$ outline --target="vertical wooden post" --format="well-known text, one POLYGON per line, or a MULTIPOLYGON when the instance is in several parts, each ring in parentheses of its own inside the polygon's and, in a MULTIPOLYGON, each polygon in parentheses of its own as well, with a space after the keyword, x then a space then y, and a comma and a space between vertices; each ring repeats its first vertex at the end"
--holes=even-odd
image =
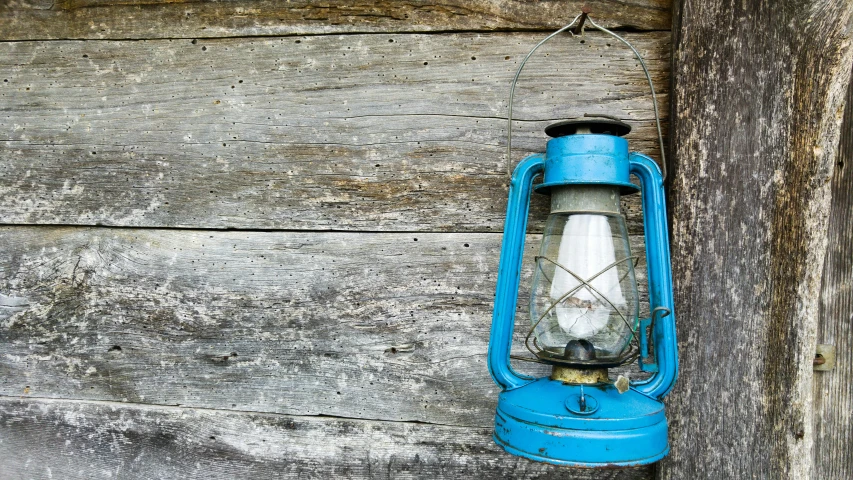
POLYGON ((659 476, 669 479, 706 478, 813 478, 813 422, 812 364, 817 332, 820 282, 827 239, 830 183, 851 62, 850 29, 852 4, 849 0, 793 1, 682 0, 675 2, 671 131, 672 147, 671 183, 672 254, 682 373, 668 404, 673 454, 660 465, 659 476))
POLYGON ((831 184, 832 199, 828 232, 829 238, 821 289, 820 318, 817 342, 835 345, 837 354, 836 365, 832 371, 816 373, 814 386, 815 416, 814 420, 815 436, 815 478, 827 479, 842 478, 853 478, 853 428, 851 412, 853 408, 853 315, 853 82, 851 82, 847 94, 846 105, 840 145, 831 184))

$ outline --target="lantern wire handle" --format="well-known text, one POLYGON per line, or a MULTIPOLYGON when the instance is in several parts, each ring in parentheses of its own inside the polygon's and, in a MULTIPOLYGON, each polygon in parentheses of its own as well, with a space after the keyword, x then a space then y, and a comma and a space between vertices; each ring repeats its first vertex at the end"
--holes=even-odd
POLYGON ((639 53, 627 40, 608 29, 599 25, 589 16, 587 11, 576 16, 569 24, 550 34, 534 46, 521 62, 512 82, 509 97, 508 114, 507 156, 508 166, 512 163, 511 148, 512 126, 512 117, 514 93, 517 81, 526 62, 538 48, 559 34, 568 30, 570 35, 575 36, 571 29, 581 17, 593 27, 615 38, 624 44, 632 51, 639 62, 645 74, 651 91, 657 131, 660 148, 662 180, 666 181, 667 175, 665 152, 657 99, 651 76, 643 59, 639 53))

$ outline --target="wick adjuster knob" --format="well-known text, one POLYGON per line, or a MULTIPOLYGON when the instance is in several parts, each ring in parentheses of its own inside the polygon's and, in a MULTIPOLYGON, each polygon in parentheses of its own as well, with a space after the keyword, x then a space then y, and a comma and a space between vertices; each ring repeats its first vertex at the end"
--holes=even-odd
POLYGON ((595 413, 599 408, 599 404, 596 398, 591 395, 582 393, 569 396, 566 400, 565 405, 569 412, 579 415, 589 415, 595 413))

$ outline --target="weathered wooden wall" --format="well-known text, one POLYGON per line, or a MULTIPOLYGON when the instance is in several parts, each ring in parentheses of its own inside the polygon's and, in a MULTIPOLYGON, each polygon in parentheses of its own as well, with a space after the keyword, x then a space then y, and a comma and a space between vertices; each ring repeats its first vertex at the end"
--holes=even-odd
MULTIPOLYGON (((229 2, 6 2, 0 12, 0 278, 0 478, 252 478, 256 477, 487 478, 651 478, 653 468, 596 471, 555 468, 505 454, 490 439, 497 391, 486 371, 485 356, 509 173, 513 166, 504 158, 506 95, 520 58, 548 31, 573 18, 581 2, 298 2, 241 1, 229 2)), ((582 42, 566 38, 541 49, 518 87, 515 160, 544 146, 543 125, 589 112, 616 114, 636 127, 629 139, 635 148, 657 156, 651 104, 643 75, 629 51, 590 31, 582 42)), ((666 0, 593 3, 598 20, 623 32, 648 61, 666 113, 669 77, 670 7, 666 0)), ((643 251, 637 199, 625 201, 634 248, 643 251)), ((528 251, 534 251, 546 202, 536 198, 528 251)))
MULTIPOLYGON (((589 112, 614 114, 632 124, 631 147, 658 156, 650 99, 642 72, 629 52, 600 34, 554 41, 534 56, 517 92, 514 162, 504 158, 506 95, 519 60, 543 35, 573 18, 582 1, 360 2, 13 0, 0 5, 0 391, 0 478, 330 478, 653 478, 655 467, 591 471, 550 467, 506 454, 490 440, 497 390, 487 375, 485 356, 509 172, 523 154, 543 148, 545 124, 589 112)), ((831 166, 840 79, 812 82, 845 53, 824 22, 811 23, 808 37, 828 42, 780 44, 799 23, 788 17, 796 10, 758 2, 751 7, 706 4, 676 9, 676 133, 672 161, 674 250, 682 375, 668 404, 673 450, 657 475, 667 478, 850 478, 850 382, 850 206, 850 119, 831 185, 825 184, 831 166), (808 348, 815 340, 839 346, 838 370, 815 375, 813 400, 808 348), (830 193, 832 216, 820 306, 816 296, 830 193), (755 21, 773 17, 777 28, 763 37, 755 21), (814 293, 791 305, 789 294, 814 293), (779 136, 761 136, 781 124, 779 136), (781 145, 793 154, 771 155, 781 145), (787 77, 781 64, 798 67, 787 77)), ((624 34, 647 60, 665 113, 669 111, 671 5, 666 1, 591 2, 596 19, 624 34)), ((642 253, 639 203, 625 200, 633 249, 642 253)), ((546 201, 536 197, 526 251, 534 252, 546 201)))

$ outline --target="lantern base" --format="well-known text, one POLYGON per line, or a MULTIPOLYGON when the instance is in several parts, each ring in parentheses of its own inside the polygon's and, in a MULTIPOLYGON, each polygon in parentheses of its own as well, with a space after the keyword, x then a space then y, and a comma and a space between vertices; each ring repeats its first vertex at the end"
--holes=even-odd
POLYGON ((520 387, 500 394, 496 415, 494 440, 509 453, 537 461, 566 466, 585 467, 622 467, 643 465, 658 461, 668 454, 667 424, 662 403, 633 390, 620 394, 612 384, 571 385, 546 378, 542 378, 520 387))

